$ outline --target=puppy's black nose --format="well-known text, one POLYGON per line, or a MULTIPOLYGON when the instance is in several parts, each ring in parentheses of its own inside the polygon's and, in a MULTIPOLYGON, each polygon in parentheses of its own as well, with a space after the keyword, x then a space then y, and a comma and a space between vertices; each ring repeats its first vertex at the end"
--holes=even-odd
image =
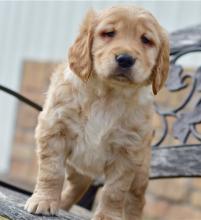
POLYGON ((125 54, 122 54, 118 55, 115 57, 117 62, 120 67, 125 68, 129 68, 134 65, 135 61, 135 60, 131 55, 125 54))

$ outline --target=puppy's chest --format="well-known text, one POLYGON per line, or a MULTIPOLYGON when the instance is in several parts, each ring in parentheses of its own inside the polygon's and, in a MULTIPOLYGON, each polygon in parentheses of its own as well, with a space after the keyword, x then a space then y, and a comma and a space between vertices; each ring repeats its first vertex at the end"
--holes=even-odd
POLYGON ((140 126, 139 121, 139 116, 138 109, 127 105, 120 100, 115 101, 111 102, 107 102, 103 99, 104 100, 98 100, 91 104, 88 108, 84 109, 80 117, 80 122, 76 126, 78 127, 77 132, 78 130, 77 138, 74 144, 69 162, 81 171, 85 173, 88 172, 88 175, 96 175, 102 173, 106 162, 114 159, 113 151, 115 147, 116 149, 127 146, 129 147, 135 145, 139 143, 141 138, 136 129, 136 127, 140 126))

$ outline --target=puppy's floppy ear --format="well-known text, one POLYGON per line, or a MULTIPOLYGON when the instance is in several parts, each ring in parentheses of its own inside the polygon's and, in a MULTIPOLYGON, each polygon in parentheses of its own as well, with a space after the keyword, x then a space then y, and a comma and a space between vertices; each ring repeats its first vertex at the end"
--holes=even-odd
POLYGON ((169 42, 167 33, 163 30, 161 30, 161 43, 159 53, 157 58, 156 63, 153 69, 152 74, 152 88, 154 95, 156 95, 162 87, 164 84, 168 76, 169 68, 169 42))
POLYGON ((69 51, 69 63, 70 67, 74 72, 76 74, 83 80, 87 80, 90 76, 92 72, 92 59, 91 50, 93 38, 93 33, 94 25, 93 25, 95 17, 95 13, 93 10, 89 10, 85 18, 83 23, 80 28, 80 32, 77 38, 74 43, 71 47, 69 51))

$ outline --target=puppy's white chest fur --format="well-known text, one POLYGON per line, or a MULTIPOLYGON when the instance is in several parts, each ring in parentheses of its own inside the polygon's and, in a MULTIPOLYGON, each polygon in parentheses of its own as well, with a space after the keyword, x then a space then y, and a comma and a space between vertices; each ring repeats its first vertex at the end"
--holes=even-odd
POLYGON ((104 104, 105 100, 98 100, 93 103, 90 107, 87 114, 80 120, 80 124, 77 124, 80 130, 79 134, 72 152, 70 159, 70 163, 73 163, 76 168, 80 169, 79 171, 86 173, 87 170, 88 175, 98 175, 103 173, 104 166, 108 160, 112 160, 111 148, 111 144, 115 141, 117 141, 114 136, 117 131, 119 122, 120 118, 122 118, 123 110, 122 106, 119 105, 120 109, 114 106, 114 110, 112 111, 104 104))
MULTIPOLYGON (((89 92, 87 88, 85 89, 82 88, 82 94, 78 93, 77 99, 81 110, 78 120, 73 120, 70 125, 77 134, 77 138, 72 144, 72 152, 67 162, 73 166, 80 172, 92 176, 102 175, 105 167, 109 163, 115 160, 116 152, 121 150, 119 148, 134 147, 139 147, 140 143, 148 131, 148 130, 141 126, 145 120, 148 111, 143 111, 141 106, 136 103, 130 91, 125 94, 123 92, 108 91, 102 94, 97 94, 89 92)), ((140 105, 143 105, 144 99, 140 105)))

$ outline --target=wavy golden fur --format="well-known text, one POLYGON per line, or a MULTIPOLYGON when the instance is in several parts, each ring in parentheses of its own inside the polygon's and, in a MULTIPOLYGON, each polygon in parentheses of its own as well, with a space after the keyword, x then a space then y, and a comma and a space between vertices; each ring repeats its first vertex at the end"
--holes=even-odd
POLYGON ((152 113, 153 93, 157 94, 163 85, 167 77, 169 64, 169 48, 167 34, 152 15, 144 9, 134 6, 124 7, 120 6, 111 8, 100 12, 89 11, 80 29, 80 33, 69 51, 68 62, 62 66, 53 74, 44 108, 39 117, 36 132, 37 151, 39 163, 39 171, 35 191, 24 207, 28 212, 38 214, 55 214, 60 207, 68 209, 79 200, 86 191, 95 177, 104 176, 105 182, 97 209, 92 220, 140 220, 144 203, 144 194, 148 183, 151 143, 153 132, 151 121, 152 113), (124 67, 117 57, 123 54, 129 57, 129 62, 123 63, 124 67))

